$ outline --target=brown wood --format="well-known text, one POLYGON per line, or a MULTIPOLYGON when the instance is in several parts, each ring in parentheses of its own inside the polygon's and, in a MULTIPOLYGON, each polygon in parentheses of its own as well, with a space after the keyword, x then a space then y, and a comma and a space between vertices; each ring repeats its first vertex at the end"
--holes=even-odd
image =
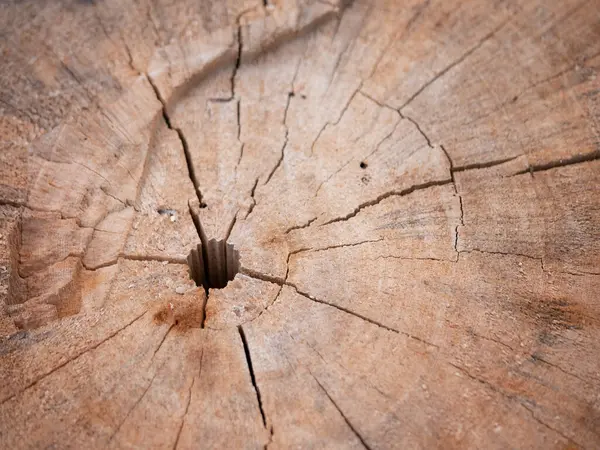
POLYGON ((10 1, 0 5, 0 432, 0 448, 558 448, 600 448, 600 76, 600 0, 436 0, 327 2, 318 0, 242 1, 10 1))

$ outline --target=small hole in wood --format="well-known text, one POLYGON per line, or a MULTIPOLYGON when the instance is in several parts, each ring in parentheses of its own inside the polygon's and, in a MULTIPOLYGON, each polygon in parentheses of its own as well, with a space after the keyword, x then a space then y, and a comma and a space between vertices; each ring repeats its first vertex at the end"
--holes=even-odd
POLYGON ((158 209, 157 210, 158 214, 167 216, 172 217, 177 215, 177 211, 173 209, 167 208, 160 208, 158 209))
POLYGON ((367 163, 363 161, 363 162, 360 163, 360 167, 361 169, 365 169, 369 166, 368 165, 367 163))
POLYGON ((208 206, 205 202, 201 202, 200 204, 200 208, 202 208, 203 209, 208 207, 208 206))
POLYGON ((204 243, 198 244, 198 246, 190 252, 187 259, 191 277, 195 282, 197 286, 204 286, 205 289, 220 289, 225 287, 229 281, 233 280, 239 269, 239 252, 230 244, 223 240, 218 240, 212 239, 204 243))

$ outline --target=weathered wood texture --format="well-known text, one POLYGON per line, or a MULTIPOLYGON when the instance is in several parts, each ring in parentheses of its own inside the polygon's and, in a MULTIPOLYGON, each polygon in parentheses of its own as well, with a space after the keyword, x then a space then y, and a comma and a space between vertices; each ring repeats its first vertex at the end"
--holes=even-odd
POLYGON ((0 436, 0 448, 545 448, 600 448, 600 100, 600 1, 508 0, 361 0, 340 3, 313 1, 11 0, 0 2, 0 436), (197 285, 189 278, 188 254, 200 277, 218 277, 215 259, 233 269, 237 253, 223 245, 225 239, 240 253, 240 272, 222 290, 197 285))

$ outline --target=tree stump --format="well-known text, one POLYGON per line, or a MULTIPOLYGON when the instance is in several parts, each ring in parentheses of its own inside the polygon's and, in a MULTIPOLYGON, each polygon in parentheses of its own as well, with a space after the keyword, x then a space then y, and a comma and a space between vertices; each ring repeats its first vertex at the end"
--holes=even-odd
POLYGON ((327 2, 317 0, 217 1, 9 1, 0 6, 2 66, 0 70, 0 448, 336 448, 600 448, 600 8, 600 1, 436 0, 327 2))

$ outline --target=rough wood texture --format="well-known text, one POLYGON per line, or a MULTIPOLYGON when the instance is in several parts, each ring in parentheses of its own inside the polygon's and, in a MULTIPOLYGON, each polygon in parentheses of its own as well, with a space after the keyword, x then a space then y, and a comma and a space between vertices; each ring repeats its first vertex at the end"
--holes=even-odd
POLYGON ((2 1, 0 14, 0 448, 545 448, 600 448, 600 47, 600 1, 508 0, 360 0, 338 3, 315 0, 213 1, 2 1))

